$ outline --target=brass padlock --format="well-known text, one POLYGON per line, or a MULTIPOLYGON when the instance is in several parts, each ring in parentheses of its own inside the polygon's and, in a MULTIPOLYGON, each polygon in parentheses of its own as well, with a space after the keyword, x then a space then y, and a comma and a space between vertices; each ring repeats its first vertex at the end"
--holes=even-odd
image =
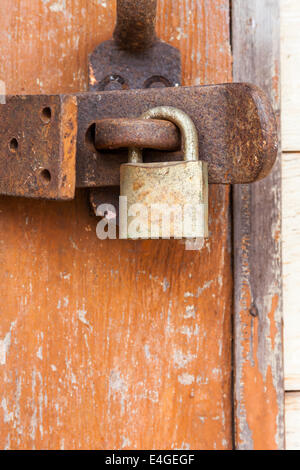
POLYGON ((120 238, 127 239, 155 239, 159 238, 192 239, 204 238, 208 236, 208 173, 207 162, 199 161, 198 136, 196 128, 190 117, 179 109, 170 107, 158 107, 150 110, 141 116, 145 119, 163 119, 171 121, 180 129, 182 136, 182 148, 184 155, 184 161, 153 163, 144 163, 142 157, 142 150, 135 148, 129 149, 129 163, 121 165, 120 214, 120 238))

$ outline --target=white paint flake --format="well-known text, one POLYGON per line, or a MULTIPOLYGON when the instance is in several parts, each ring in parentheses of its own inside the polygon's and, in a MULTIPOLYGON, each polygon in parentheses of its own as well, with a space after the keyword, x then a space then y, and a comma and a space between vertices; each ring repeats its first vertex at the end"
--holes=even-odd
POLYGON ((43 355, 42 346, 40 346, 38 350, 36 356, 37 354, 37 357, 41 360, 43 359, 43 355))
POLYGON ((71 276, 71 275, 70 273, 60 272, 60 278, 66 280, 70 280, 71 276))
POLYGON ((5 336, 3 340, 0 340, 0 365, 5 365, 7 356, 11 343, 11 334, 12 330, 14 327, 16 322, 12 322, 14 323, 11 323, 10 330, 5 336))
POLYGON ((194 376, 187 373, 183 373, 182 375, 178 376, 178 380, 181 384, 186 385, 191 385, 195 380, 194 376))
POLYGON ((123 436, 122 437, 122 442, 123 440, 121 447, 121 449, 123 449, 127 447, 130 447, 131 446, 131 442, 127 437, 123 436))
POLYGON ((194 305, 191 305, 186 307, 186 313, 184 314, 184 318, 187 319, 191 318, 195 318, 196 314, 195 307, 194 305))
POLYGON ((213 282, 213 280, 209 280, 211 281, 206 282, 203 286, 198 288, 196 293, 195 294, 191 292, 186 292, 184 295, 185 299, 186 298, 192 297, 199 298, 205 290, 209 289, 213 282))
POLYGON ((109 394, 114 394, 119 393, 123 395, 123 394, 127 393, 128 388, 125 382, 121 376, 120 371, 118 370, 112 370, 112 371, 109 378, 109 394))
POLYGON ((127 398, 128 387, 119 370, 112 370, 109 377, 109 400, 112 396, 114 400, 119 400, 121 405, 121 415, 123 415, 125 411, 125 402, 127 398))
POLYGON ((180 333, 187 336, 189 340, 192 336, 197 336, 199 333, 199 326, 197 325, 195 325, 195 327, 182 326, 179 331, 180 331, 180 333))
POLYGON ((13 412, 8 412, 7 403, 6 399, 4 398, 3 397, 1 404, 2 408, 4 412, 4 423, 7 423, 13 420, 14 416, 13 412))
POLYGON ((8 332, 2 341, 1 339, 0 342, 0 365, 5 365, 6 363, 6 357, 8 353, 11 342, 11 332, 8 332))
POLYGON ((164 278, 163 283, 163 292, 165 292, 169 289, 170 285, 170 284, 167 279, 168 278, 164 278))
POLYGON ((66 7, 66 3, 65 0, 59 0, 53 4, 49 6, 50 11, 55 12, 63 12, 66 7))
POLYGON ((148 344, 145 344, 144 346, 144 350, 145 356, 147 360, 151 360, 151 356, 150 349, 148 344))
POLYGON ((188 354, 184 354, 181 350, 175 350, 173 353, 173 361, 175 368, 183 368, 187 366, 196 356, 189 353, 188 354))
POLYGON ((92 329, 92 327, 88 320, 87 320, 86 316, 88 312, 87 311, 85 308, 84 304, 83 307, 84 308, 77 310, 78 318, 83 324, 88 326, 88 327, 92 329))

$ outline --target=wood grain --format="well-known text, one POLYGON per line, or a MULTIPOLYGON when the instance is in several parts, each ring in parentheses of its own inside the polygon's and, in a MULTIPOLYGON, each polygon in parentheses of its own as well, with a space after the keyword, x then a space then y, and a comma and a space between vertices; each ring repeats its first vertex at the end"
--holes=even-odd
POLYGON ((299 36, 300 14, 300 2, 297 0, 280 0, 281 26, 281 54, 282 86, 282 145, 283 151, 300 151, 300 123, 299 119, 300 107, 299 79, 300 61, 300 43, 299 36))
POLYGON ((282 229, 283 247, 283 295, 284 317, 285 328, 284 329, 284 335, 285 383, 285 390, 300 390, 300 307, 299 296, 300 274, 300 250, 299 246, 300 234, 300 211, 299 196, 300 174, 300 153, 289 153, 283 155, 282 169, 283 173, 282 183, 283 199, 283 225, 282 229))
POLYGON ((285 405, 286 427, 286 450, 300 450, 300 392, 288 392, 285 396, 285 405))
MULTIPOLYGON (((229 189, 219 186, 210 189, 210 238, 202 252, 187 252, 178 242, 166 241, 127 242, 114 240, 101 242, 96 238, 97 219, 90 215, 86 192, 78 192, 75 202, 56 203, 7 198, 0 198, 0 293, 1 297, 0 342, 1 405, 0 410, 0 447, 10 449, 215 449, 231 449, 231 307, 232 287, 230 253, 229 189)), ((5 81, 8 93, 50 93, 78 91, 87 89, 87 55, 100 42, 110 37, 113 29, 116 2, 89 0, 8 0, 2 5, 0 47, 0 79, 5 81)), ((164 0, 159 2, 158 33, 165 39, 180 47, 184 57, 184 84, 230 81, 229 16, 229 1, 164 0)))
MULTIPOLYGON (((283 290, 284 332, 285 389, 289 391, 300 390, 300 350, 299 346, 300 330, 299 312, 300 252, 299 244, 300 230, 299 190, 300 178, 300 143, 299 120, 300 96, 298 82, 298 74, 300 63, 300 39, 299 35, 300 21, 300 6, 298 0, 281 0, 281 57, 282 79, 282 130, 283 150, 290 153, 283 154, 282 169, 283 173, 282 186, 283 199, 282 208, 283 268, 283 290)), ((299 393, 286 393, 286 443, 287 449, 300 449, 299 393)))
MULTIPOLYGON (((234 319, 235 367, 235 425, 236 445, 238 449, 280 449, 284 447, 284 420, 283 405, 284 397, 283 374, 282 331, 281 240, 281 163, 279 157, 271 175, 261 182, 249 186, 245 185, 234 187, 234 271, 235 293, 234 297, 235 309, 234 319)), ((280 102, 279 9, 279 0, 270 1, 266 0, 232 0, 233 60, 234 81, 248 81, 260 86, 272 97, 273 105, 279 117, 280 102)))
POLYGON ((281 0, 281 56, 282 78, 282 113, 283 149, 290 152, 283 155, 282 167, 283 175, 282 185, 283 197, 282 209, 283 213, 283 225, 282 229, 283 247, 283 300, 285 327, 284 331, 285 335, 285 390, 300 390, 300 350, 299 346, 300 330, 300 299, 299 295, 300 271, 300 247, 299 243, 300 231, 300 200, 299 195, 300 173, 300 143, 299 120, 300 96, 297 76, 300 65, 300 38, 299 34, 300 22, 300 6, 297 0, 281 0))

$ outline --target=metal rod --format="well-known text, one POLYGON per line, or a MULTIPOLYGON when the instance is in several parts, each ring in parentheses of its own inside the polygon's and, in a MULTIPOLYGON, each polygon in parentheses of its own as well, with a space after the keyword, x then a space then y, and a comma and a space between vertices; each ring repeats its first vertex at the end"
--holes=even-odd
POLYGON ((95 146, 97 150, 106 149, 116 149, 128 147, 147 148, 168 151, 172 151, 179 150, 181 145, 180 135, 177 127, 169 121, 165 120, 152 119, 114 118, 106 118, 96 122, 95 137, 95 146))
POLYGON ((157 0, 117 0, 117 20, 114 35, 114 39, 120 48, 136 52, 144 50, 150 47, 157 39, 155 28, 157 5, 157 0))

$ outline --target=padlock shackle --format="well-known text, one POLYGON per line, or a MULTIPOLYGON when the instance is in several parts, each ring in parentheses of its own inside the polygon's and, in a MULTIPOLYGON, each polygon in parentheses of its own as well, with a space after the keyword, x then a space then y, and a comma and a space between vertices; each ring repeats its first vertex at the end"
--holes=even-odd
MULTIPOLYGON (((142 115, 141 118, 146 119, 160 119, 167 120, 175 124, 180 130, 182 138, 182 148, 184 155, 184 161, 199 161, 199 150, 198 135, 196 127, 191 118, 183 111, 177 108, 165 106, 160 106, 149 110, 142 115)), ((137 148, 129 148, 128 163, 143 163, 142 150, 137 148)))

